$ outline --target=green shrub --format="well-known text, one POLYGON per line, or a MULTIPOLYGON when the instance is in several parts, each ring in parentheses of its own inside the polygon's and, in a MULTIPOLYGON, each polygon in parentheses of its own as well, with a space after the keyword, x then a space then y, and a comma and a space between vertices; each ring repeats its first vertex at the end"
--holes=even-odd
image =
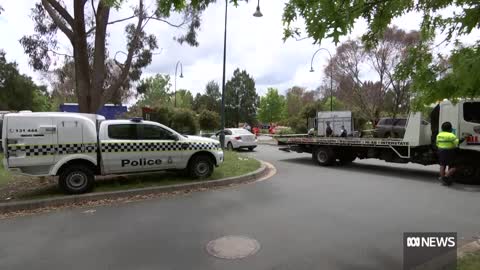
POLYGON ((293 129, 288 127, 284 128, 276 129, 276 134, 281 135, 293 134, 295 133, 293 129))
POLYGON ((182 134, 193 135, 197 133, 198 129, 198 124, 195 113, 192 110, 183 108, 173 108, 168 106, 168 107, 155 108, 152 112, 149 113, 151 121, 157 122, 167 126, 173 129, 182 134))
POLYGON ((171 126, 169 126, 181 134, 185 134, 192 135, 197 134, 198 129, 198 125, 197 120, 193 111, 189 109, 179 108, 175 108, 173 112, 171 120, 171 126))
POLYGON ((170 107, 162 107, 160 108, 155 108, 153 112, 149 113, 150 115, 150 120, 156 122, 160 123, 167 126, 171 127, 174 114, 174 109, 170 107))
POLYGON ((279 124, 279 125, 286 126, 290 127, 293 131, 295 133, 307 133, 307 120, 299 116, 294 116, 281 121, 279 124))
POLYGON ((211 131, 220 128, 220 117, 218 113, 211 111, 206 110, 202 110, 200 113, 198 121, 201 130, 206 130, 211 131))

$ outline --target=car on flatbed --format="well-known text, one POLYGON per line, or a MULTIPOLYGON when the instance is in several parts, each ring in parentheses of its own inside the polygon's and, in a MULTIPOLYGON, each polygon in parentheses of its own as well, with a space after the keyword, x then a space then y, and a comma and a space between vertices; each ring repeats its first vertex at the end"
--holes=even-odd
POLYGON ((374 137, 381 138, 403 138, 405 131, 407 120, 406 118, 380 118, 375 127, 374 132, 373 130, 374 137))
POLYGON ((25 113, 11 113, 4 116, 2 133, 5 155, 3 160, 4 166, 10 172, 35 176, 59 176, 59 186, 67 193, 75 194, 87 192, 93 188, 96 175, 121 174, 127 174, 168 170, 184 170, 194 178, 206 178, 212 174, 215 166, 219 166, 223 162, 224 156, 219 143, 213 139, 194 136, 183 136, 171 128, 155 122, 147 121, 137 118, 129 120, 106 120, 103 116, 92 114, 53 112, 37 113, 27 112, 25 113))

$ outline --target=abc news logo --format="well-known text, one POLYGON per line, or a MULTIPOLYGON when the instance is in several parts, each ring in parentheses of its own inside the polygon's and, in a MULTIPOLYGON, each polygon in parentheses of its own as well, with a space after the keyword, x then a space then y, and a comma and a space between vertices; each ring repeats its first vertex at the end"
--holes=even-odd
POLYGON ((456 269, 457 255, 457 233, 453 232, 412 232, 408 233, 404 233, 403 241, 404 245, 404 259, 403 270, 422 269, 436 269, 434 270, 443 269, 456 269))
POLYGON ((456 246, 456 238, 452 236, 450 237, 435 237, 431 236, 429 237, 407 237, 406 242, 407 247, 412 248, 420 247, 425 248, 452 248, 456 246))

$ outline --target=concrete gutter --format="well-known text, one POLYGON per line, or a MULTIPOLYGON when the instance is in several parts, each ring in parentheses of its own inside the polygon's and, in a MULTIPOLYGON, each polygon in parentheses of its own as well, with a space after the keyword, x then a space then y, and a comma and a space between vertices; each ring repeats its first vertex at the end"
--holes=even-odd
POLYGON ((267 176, 273 166, 265 162, 261 161, 261 167, 255 171, 241 176, 231 177, 217 180, 205 181, 201 181, 190 183, 156 187, 152 187, 117 191, 92 193, 77 195, 61 196, 53 198, 19 201, 16 202, 0 203, 0 214, 4 214, 9 213, 28 210, 33 210, 51 207, 58 207, 73 204, 78 204, 95 201, 104 200, 113 200, 121 198, 145 195, 150 195, 183 191, 195 190, 205 188, 214 188, 236 184, 239 184, 253 182, 267 176))

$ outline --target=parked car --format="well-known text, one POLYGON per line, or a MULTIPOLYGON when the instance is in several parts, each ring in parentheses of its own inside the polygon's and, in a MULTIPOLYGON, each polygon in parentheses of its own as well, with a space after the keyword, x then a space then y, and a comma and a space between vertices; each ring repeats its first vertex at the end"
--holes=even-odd
MULTIPOLYGON (((229 150, 245 148, 251 151, 257 147, 257 141, 256 136, 247 130, 242 128, 229 128, 225 130, 225 145, 227 148, 229 150)), ((219 131, 215 134, 211 138, 218 140, 220 139, 220 135, 221 131, 219 131)))
POLYGON ((406 118, 381 118, 377 123, 374 130, 374 137, 381 138, 403 138, 405 131, 407 120, 406 118))

